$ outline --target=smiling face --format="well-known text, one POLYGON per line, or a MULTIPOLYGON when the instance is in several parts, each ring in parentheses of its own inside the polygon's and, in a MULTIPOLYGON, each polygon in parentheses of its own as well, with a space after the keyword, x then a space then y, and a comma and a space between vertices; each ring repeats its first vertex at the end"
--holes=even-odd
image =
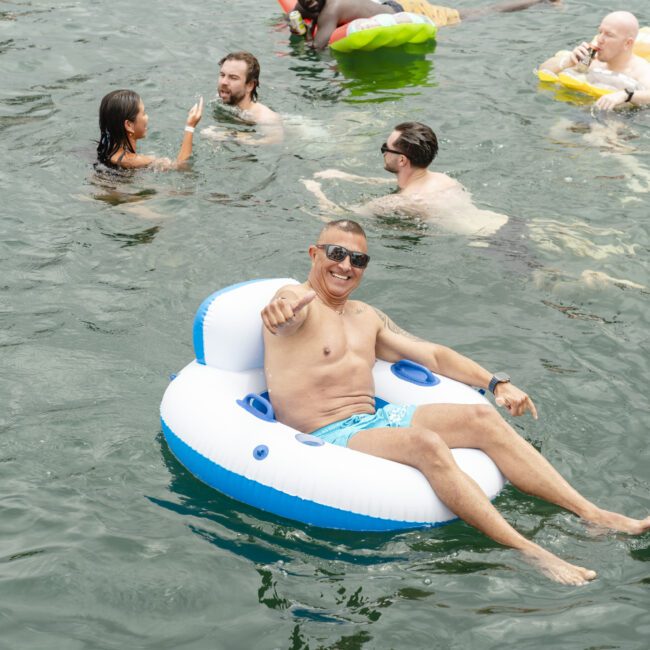
POLYGON ((125 128, 127 133, 136 140, 146 137, 148 125, 148 115, 146 114, 144 105, 142 101, 140 101, 137 115, 133 121, 127 120, 125 122, 125 128))
MULTIPOLYGON (((360 283, 364 273, 364 269, 352 266, 349 255, 339 262, 328 259, 324 250, 312 245, 309 249, 309 253, 312 260, 312 266, 309 276, 309 281, 311 285, 323 299, 336 303, 344 301, 357 287, 360 283)), ((367 253, 367 242, 365 236, 355 233, 347 232, 334 228, 328 228, 319 237, 318 244, 331 244, 344 247, 350 251, 367 253)))
POLYGON ((246 62, 241 60, 225 60, 220 68, 218 86, 218 93, 221 99, 224 104, 237 106, 245 99, 249 99, 254 87, 254 82, 246 82, 248 71, 248 67, 246 62))

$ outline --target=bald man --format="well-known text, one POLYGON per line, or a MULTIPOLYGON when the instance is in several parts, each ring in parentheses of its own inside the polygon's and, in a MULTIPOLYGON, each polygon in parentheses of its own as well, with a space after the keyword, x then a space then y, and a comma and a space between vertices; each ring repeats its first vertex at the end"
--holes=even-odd
MULTIPOLYGON (((587 73, 596 75, 598 71, 605 71, 618 76, 618 80, 623 87, 615 92, 603 96, 597 100, 596 105, 599 109, 609 110, 626 103, 637 105, 645 105, 650 103, 650 62, 634 54, 632 50, 639 31, 638 21, 632 13, 625 11, 616 11, 605 16, 600 25, 597 37, 593 43, 597 51, 587 73)), ((548 70, 557 74, 565 69, 572 68, 589 55, 590 43, 582 42, 569 54, 563 53, 554 56, 540 65, 540 69, 548 70)))

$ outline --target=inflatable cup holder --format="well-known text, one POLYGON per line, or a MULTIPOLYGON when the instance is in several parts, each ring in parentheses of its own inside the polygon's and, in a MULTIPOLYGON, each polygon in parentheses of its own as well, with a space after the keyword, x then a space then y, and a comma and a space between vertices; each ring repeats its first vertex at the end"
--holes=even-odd
POLYGON ((408 382, 421 386, 432 387, 440 383, 440 379, 424 366, 413 361, 405 359, 391 365, 390 369, 393 374, 397 377, 408 382))
POLYGON ((260 395, 254 393, 250 393, 240 400, 236 400, 237 404, 256 417, 265 421, 274 422, 275 418, 273 408, 269 400, 260 395))

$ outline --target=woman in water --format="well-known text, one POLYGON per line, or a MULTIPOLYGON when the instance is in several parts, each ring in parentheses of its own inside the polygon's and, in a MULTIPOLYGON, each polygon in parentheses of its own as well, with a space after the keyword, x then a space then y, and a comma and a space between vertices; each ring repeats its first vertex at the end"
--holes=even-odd
POLYGON ((98 161, 110 167, 130 169, 153 167, 160 170, 177 169, 191 157, 194 130, 203 115, 203 97, 188 112, 183 140, 176 160, 140 154, 136 152, 137 141, 146 136, 148 120, 144 105, 138 94, 130 90, 116 90, 108 94, 102 99, 99 112, 100 138, 97 149, 98 161))

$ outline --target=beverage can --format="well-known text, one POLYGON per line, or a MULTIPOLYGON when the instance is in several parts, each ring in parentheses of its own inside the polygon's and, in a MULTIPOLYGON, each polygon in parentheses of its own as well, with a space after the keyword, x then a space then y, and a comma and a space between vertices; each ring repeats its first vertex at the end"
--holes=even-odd
POLYGON ((593 60, 598 50, 598 49, 590 45, 588 49, 588 54, 580 60, 576 66, 576 70, 580 72, 586 72, 593 60))
POLYGON ((289 13, 289 21, 290 27, 292 32, 298 35, 306 35, 307 29, 302 16, 298 10, 294 10, 289 13))

